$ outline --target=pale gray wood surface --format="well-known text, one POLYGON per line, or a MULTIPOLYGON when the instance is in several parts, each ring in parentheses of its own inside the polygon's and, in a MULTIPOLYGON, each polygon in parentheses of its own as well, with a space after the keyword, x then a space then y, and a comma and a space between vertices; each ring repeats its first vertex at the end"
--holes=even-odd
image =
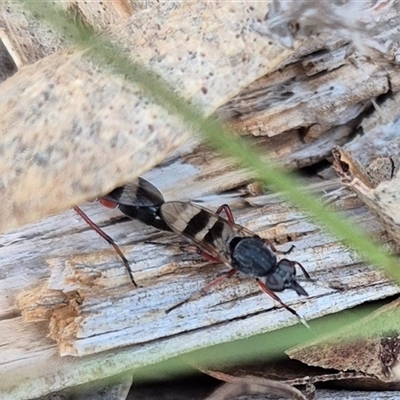
MULTIPOLYGON (((177 244, 180 240, 172 234, 160 233, 137 222, 114 220, 120 214, 89 203, 82 208, 117 241, 131 263, 135 277, 142 287, 134 290, 119 259, 113 251, 70 210, 0 237, 0 372, 0 393, 2 398, 25 399, 115 374, 214 344, 273 330, 296 323, 296 319, 259 291, 254 280, 238 276, 213 289, 209 294, 166 315, 164 311, 210 280, 222 269, 218 266, 205 263, 195 256, 182 253, 177 246, 167 247, 145 244, 146 240, 177 244), (21 316, 21 311, 31 320, 40 316, 48 318, 41 322, 27 322, 21 316), (68 306, 53 312, 54 305, 68 306)), ((256 69, 252 77, 245 68, 238 72, 246 77, 246 82, 234 77, 230 68, 221 68, 229 78, 213 100, 202 100, 209 113, 222 105, 216 114, 231 117, 227 124, 241 132, 261 135, 252 140, 267 157, 291 168, 311 165, 328 157, 333 144, 344 144, 367 112, 374 112, 371 103, 374 98, 400 89, 398 67, 394 62, 379 58, 379 63, 362 57, 346 58, 347 44, 334 36, 324 35, 305 41, 289 59, 285 59, 274 73, 255 81, 263 72, 256 69), (239 92, 238 81, 242 84, 254 82, 234 99, 229 98, 239 92)), ((303 283, 311 297, 301 298, 286 290, 281 298, 308 320, 398 293, 399 288, 387 280, 382 273, 361 264, 357 254, 326 234, 299 211, 292 208, 276 195, 249 197, 247 187, 229 194, 215 195, 247 184, 252 175, 248 171, 238 170, 233 163, 194 143, 178 153, 182 156, 149 173, 147 177, 163 191, 167 200, 203 198, 211 208, 227 202, 232 205, 238 222, 264 237, 276 240, 278 249, 285 250, 293 243, 296 247, 289 258, 301 261, 316 281, 303 283)), ((395 246, 378 221, 350 193, 341 191, 339 180, 312 185, 325 200, 334 199, 337 208, 393 251, 395 246)), ((36 200, 47 214, 47 198, 42 192, 36 200)), ((198 85, 198 81, 189 79, 187 88, 198 85)), ((255 50, 251 60, 255 62, 261 55, 255 50)))
MULTIPOLYGON (((92 204, 82 208, 98 223, 106 225, 106 232, 115 238, 132 264, 134 275, 141 288, 133 289, 126 272, 114 251, 71 211, 2 237, 0 252, 2 278, 0 285, 2 318, 1 322, 2 368, 1 394, 8 394, 9 398, 25 398, 23 393, 37 394, 90 380, 94 375, 99 378, 207 346, 272 330, 295 323, 296 319, 259 291, 253 280, 240 276, 232 278, 203 297, 166 315, 164 310, 179 301, 211 279, 222 269, 216 265, 209 265, 172 247, 144 244, 145 239, 177 244, 180 240, 172 234, 163 234, 134 221, 108 225, 117 212, 92 204), (49 322, 27 323, 19 316, 16 300, 23 290, 34 295, 47 285, 68 291, 79 291, 81 305, 72 302, 69 313, 59 310, 52 319, 53 336, 59 341, 59 349, 49 337, 49 322), (60 350, 62 354, 80 355, 85 357, 59 357, 60 350)), ((310 319, 398 293, 399 288, 391 283, 378 271, 359 264, 359 258, 355 253, 324 233, 305 216, 272 195, 270 201, 264 196, 265 207, 238 209, 235 213, 238 222, 260 234, 283 243, 277 247, 283 250, 293 243, 296 247, 289 257, 303 263, 316 282, 303 284, 310 294, 310 298, 301 298, 289 291, 282 293, 282 299, 297 310, 304 318, 310 319), (288 234, 293 242, 287 243, 288 234)), ((377 237, 388 240, 378 221, 362 207, 347 210, 345 214, 377 237)), ((168 185, 168 175, 163 174, 151 180, 160 187, 168 185)), ((230 198, 232 205, 240 208, 243 200, 230 198)))

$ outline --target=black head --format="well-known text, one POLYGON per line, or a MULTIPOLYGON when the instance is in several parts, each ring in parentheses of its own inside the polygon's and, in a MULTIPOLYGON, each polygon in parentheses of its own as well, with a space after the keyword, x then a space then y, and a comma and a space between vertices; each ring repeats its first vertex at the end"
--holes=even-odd
POLYGON ((242 238, 237 237, 232 240, 230 244, 231 253, 232 255, 233 267, 243 273, 255 277, 265 277, 275 270, 277 261, 275 255, 268 245, 258 236, 242 238))
POLYGON ((308 296, 308 294, 302 286, 297 282, 296 277, 296 263, 287 259, 283 259, 279 261, 274 272, 267 276, 265 283, 268 288, 272 290, 277 292, 282 291, 286 289, 290 289, 295 290, 298 295, 308 296))

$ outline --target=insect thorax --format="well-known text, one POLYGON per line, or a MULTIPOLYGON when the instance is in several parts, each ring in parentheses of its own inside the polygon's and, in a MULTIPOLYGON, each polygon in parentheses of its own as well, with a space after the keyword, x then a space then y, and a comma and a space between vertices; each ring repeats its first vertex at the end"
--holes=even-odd
POLYGON ((245 274, 256 277, 263 277, 272 273, 277 268, 277 260, 275 255, 266 243, 258 236, 248 237, 244 238, 236 237, 231 240, 230 245, 232 253, 232 259, 234 268, 245 274))

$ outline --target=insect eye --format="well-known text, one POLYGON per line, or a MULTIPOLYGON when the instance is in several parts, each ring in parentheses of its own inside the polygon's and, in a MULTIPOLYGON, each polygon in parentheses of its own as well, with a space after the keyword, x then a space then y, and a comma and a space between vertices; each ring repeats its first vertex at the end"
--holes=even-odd
POLYGON ((266 277, 266 286, 270 289, 274 291, 283 291, 285 288, 285 286, 283 278, 280 274, 276 272, 266 277))

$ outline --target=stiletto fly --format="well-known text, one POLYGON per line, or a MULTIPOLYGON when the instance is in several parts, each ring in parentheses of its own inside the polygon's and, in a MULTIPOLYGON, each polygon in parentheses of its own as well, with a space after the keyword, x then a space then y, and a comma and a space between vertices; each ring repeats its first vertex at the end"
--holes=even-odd
MULTIPOLYGON (((246 228, 235 223, 232 212, 228 205, 222 205, 215 213, 191 202, 165 202, 163 197, 157 188, 143 178, 138 179, 124 186, 117 188, 105 196, 98 199, 100 203, 107 207, 113 208, 117 207, 127 216, 164 231, 173 231, 195 246, 196 251, 203 257, 209 261, 226 265, 231 269, 183 301, 170 308, 167 313, 179 307, 198 296, 203 294, 226 278, 230 277, 239 271, 256 279, 258 284, 261 289, 299 319, 305 326, 309 326, 295 310, 285 304, 275 292, 279 292, 289 289, 294 290, 298 295, 309 296, 306 291, 296 280, 296 266, 300 268, 307 279, 312 280, 303 266, 298 262, 284 258, 278 261, 276 256, 278 252, 270 241, 262 238, 246 228), (226 215, 226 220, 219 215, 224 211, 226 215)), ((73 208, 83 217, 85 221, 114 247, 126 266, 130 274, 132 282, 136 285, 131 272, 128 262, 115 242, 106 234, 77 207, 73 208)))

